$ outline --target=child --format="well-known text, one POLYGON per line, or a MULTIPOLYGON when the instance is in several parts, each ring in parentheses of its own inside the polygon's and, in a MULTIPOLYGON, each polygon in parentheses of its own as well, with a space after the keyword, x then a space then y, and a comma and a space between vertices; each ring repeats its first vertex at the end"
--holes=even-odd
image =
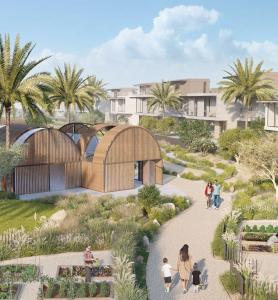
POLYGON ((195 293, 199 292, 200 278, 201 273, 198 269, 198 267, 197 263, 194 263, 193 268, 192 277, 193 275, 193 283, 194 291, 195 293))
POLYGON ((168 265, 168 260, 167 258, 163 258, 163 265, 161 270, 162 270, 164 278, 165 290, 166 293, 169 293, 172 280, 171 276, 172 278, 171 270, 173 270, 173 269, 169 263, 168 265))

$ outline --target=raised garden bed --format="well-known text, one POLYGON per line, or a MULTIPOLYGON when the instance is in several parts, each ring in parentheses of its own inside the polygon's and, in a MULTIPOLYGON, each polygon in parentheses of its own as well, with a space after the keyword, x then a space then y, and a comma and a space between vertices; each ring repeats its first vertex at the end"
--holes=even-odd
MULTIPOLYGON (((86 277, 86 269, 87 267, 83 265, 76 265, 72 266, 58 266, 57 275, 57 277, 67 278, 68 277, 86 277)), ((103 265, 105 266, 93 266, 91 267, 92 273, 92 277, 110 277, 113 275, 113 271, 112 266, 108 265, 103 265)))
POLYGON ((60 280, 59 282, 50 281, 46 284, 43 285, 43 291, 44 299, 66 299, 70 298, 79 299, 88 299, 92 298, 101 299, 111 299, 110 297, 112 293, 111 288, 111 284, 105 281, 101 282, 84 283, 75 283, 64 280, 60 280))
POLYGON ((18 265, 13 264, 9 265, 4 265, 0 266, 0 283, 11 280, 13 282, 31 282, 37 280, 38 280, 40 271, 38 266, 29 264, 22 264, 18 265))
POLYGON ((17 284, 3 283, 1 281, 0 286, 0 300, 8 299, 12 300, 16 300, 20 298, 19 297, 21 293, 22 286, 21 284, 17 284))

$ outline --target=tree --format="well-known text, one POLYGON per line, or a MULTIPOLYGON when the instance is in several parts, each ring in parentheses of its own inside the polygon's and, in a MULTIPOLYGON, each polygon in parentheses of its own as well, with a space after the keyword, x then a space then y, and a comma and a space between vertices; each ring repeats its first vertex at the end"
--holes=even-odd
POLYGON ((169 134, 174 131, 177 127, 177 122, 175 118, 171 117, 164 117, 166 118, 159 119, 157 123, 157 128, 159 133, 166 135, 169 134))
POLYGON ((20 162, 23 157, 23 152, 21 147, 12 146, 12 147, 7 148, 3 146, 0 145, 0 178, 2 182, 0 183, 5 191, 7 189, 6 182, 6 177, 10 175, 14 167, 20 162))
POLYGON ((186 119, 182 121, 181 121, 179 126, 178 129, 178 133, 181 140, 185 145, 189 147, 191 143, 192 143, 196 140, 203 139, 211 139, 212 137, 212 130, 211 126, 208 122, 199 120, 190 120, 186 119))
POLYGON ((150 212, 151 208, 161 203, 160 191, 159 190, 155 185, 146 185, 139 190, 138 195, 138 200, 143 209, 148 213, 150 212))
POLYGON ((83 69, 79 69, 74 65, 72 68, 69 64, 65 64, 63 70, 59 67, 55 67, 55 75, 48 80, 47 84, 50 90, 48 96, 54 107, 59 107, 63 104, 65 107, 68 117, 68 122, 70 122, 70 111, 71 107, 77 108, 81 111, 84 111, 86 109, 91 110, 93 108, 95 97, 94 98, 95 88, 91 85, 92 75, 85 78, 82 77, 83 69))
POLYGON ((84 123, 89 123, 93 124, 98 123, 103 123, 105 120, 105 116, 101 111, 97 110, 90 110, 89 112, 81 114, 78 119, 78 121, 80 121, 84 123))
POLYGON ((275 95, 275 90, 272 84, 272 80, 267 78, 267 72, 270 72, 272 70, 262 70, 263 61, 254 67, 253 64, 253 59, 245 59, 245 63, 242 63, 238 58, 231 67, 231 71, 225 71, 226 75, 223 80, 219 83, 220 87, 220 91, 223 92, 222 97, 225 103, 231 103, 236 101, 240 101, 246 110, 246 128, 248 127, 248 123, 249 113, 251 107, 256 101, 271 100, 275 95))
POLYGON ((228 154, 230 158, 235 159, 238 164, 240 161, 240 155, 241 155, 239 151, 242 143, 247 140, 252 140, 259 137, 263 132, 251 129, 250 128, 246 129, 234 128, 236 129, 230 129, 223 132, 219 138, 218 143, 221 151, 228 154))
POLYGON ((261 137, 256 139, 251 140, 247 140, 241 145, 240 150, 240 154, 242 162, 255 172, 260 178, 264 179, 268 179, 271 181, 276 192, 276 200, 278 200, 278 186, 276 182, 276 179, 278 175, 278 146, 277 148, 278 141, 278 137, 276 133, 268 133, 261 137))
POLYGON ((6 126, 6 148, 10 148, 10 135, 11 111, 15 104, 16 103, 20 103, 24 111, 30 113, 34 118, 37 114, 43 116, 42 109, 46 107, 47 104, 45 100, 44 94, 39 85, 49 76, 45 73, 33 73, 34 68, 49 57, 44 58, 27 62, 34 48, 31 42, 26 43, 22 48, 20 45, 20 36, 16 37, 13 48, 12 49, 9 35, 5 35, 4 40, 0 35, 0 105, 5 112, 6 126))
POLYGON ((156 84, 154 88, 151 89, 151 93, 152 95, 148 102, 148 109, 151 113, 152 112, 156 109, 161 109, 163 114, 163 117, 165 117, 165 112, 167 108, 171 108, 177 110, 180 106, 182 102, 182 98, 179 97, 177 93, 173 91, 173 87, 171 86, 170 82, 163 82, 160 84, 156 84))

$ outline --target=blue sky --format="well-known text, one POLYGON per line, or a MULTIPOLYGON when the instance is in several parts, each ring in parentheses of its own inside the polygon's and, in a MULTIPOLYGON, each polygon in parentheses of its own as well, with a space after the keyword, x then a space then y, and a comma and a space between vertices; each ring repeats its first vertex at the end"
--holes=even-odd
POLYGON ((22 41, 33 41, 37 45, 33 55, 36 58, 46 55, 52 55, 51 59, 39 68, 51 71, 55 65, 61 65, 64 61, 77 64, 85 69, 87 74, 96 74, 111 86, 126 86, 140 82, 191 77, 209 77, 214 85, 221 77, 224 69, 237 57, 243 58, 252 56, 257 61, 264 59, 266 68, 278 69, 278 45, 277 22, 278 1, 274 0, 256 1, 247 0, 241 1, 237 0, 231 1, 225 0, 181 1, 157 0, 153 1, 101 0, 57 0, 41 1, 27 0, 23 1, 17 0, 1 3, 2 14, 0 20, 0 30, 1 34, 8 32, 14 37, 16 33, 20 33, 22 41))

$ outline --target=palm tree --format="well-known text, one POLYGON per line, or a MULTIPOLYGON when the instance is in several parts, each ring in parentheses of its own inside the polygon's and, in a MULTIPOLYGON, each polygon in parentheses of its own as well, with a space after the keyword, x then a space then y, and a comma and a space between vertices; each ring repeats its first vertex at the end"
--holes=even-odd
POLYGON ((32 116, 43 115, 42 109, 46 106, 46 103, 40 85, 47 77, 47 73, 37 73, 30 75, 34 68, 49 57, 44 58, 27 62, 28 59, 34 47, 31 42, 26 43, 22 48, 20 45, 20 36, 16 37, 14 45, 12 50, 9 35, 5 35, 4 39, 0 35, 0 102, 1 110, 5 113, 6 125, 6 148, 10 148, 10 125, 11 121, 10 118, 12 109, 16 103, 20 103, 24 112, 29 112, 32 116))
POLYGON ((89 93, 94 99, 96 103, 97 102, 102 100, 106 100, 108 97, 107 90, 106 92, 105 86, 106 84, 102 81, 104 80, 99 79, 98 80, 96 76, 93 76, 89 77, 86 84, 90 86, 91 87, 91 91, 90 89, 89 93))
POLYGON ((225 71, 226 75, 223 80, 219 82, 220 89, 223 93, 222 98, 225 103, 230 103, 240 101, 246 110, 246 127, 248 126, 248 122, 249 112, 251 107, 255 102, 273 99, 275 95, 275 90, 272 84, 272 80, 267 78, 267 73, 272 70, 262 70, 263 61, 254 67, 253 64, 253 58, 249 59, 245 59, 245 61, 243 64, 238 58, 233 64, 231 67, 230 65, 231 71, 225 71))
POLYGON ((171 82, 163 82, 160 84, 156 84, 154 88, 151 89, 151 93, 152 95, 148 103, 148 110, 153 112, 153 111, 157 109, 161 109, 163 114, 163 117, 165 117, 165 112, 167 107, 168 108, 178 109, 182 102, 182 98, 179 97, 177 93, 174 92, 170 83, 171 82))
POLYGON ((56 67, 54 76, 49 79, 47 83, 50 89, 48 96, 51 103, 53 103, 54 107, 59 107, 64 104, 68 117, 68 121, 70 122, 70 111, 71 107, 77 108, 81 111, 84 111, 84 109, 92 109, 94 102, 94 97, 92 97, 94 90, 92 86, 88 82, 92 76, 82 77, 83 69, 79 69, 74 65, 72 68, 69 64, 65 64, 63 71, 60 67, 56 67))

